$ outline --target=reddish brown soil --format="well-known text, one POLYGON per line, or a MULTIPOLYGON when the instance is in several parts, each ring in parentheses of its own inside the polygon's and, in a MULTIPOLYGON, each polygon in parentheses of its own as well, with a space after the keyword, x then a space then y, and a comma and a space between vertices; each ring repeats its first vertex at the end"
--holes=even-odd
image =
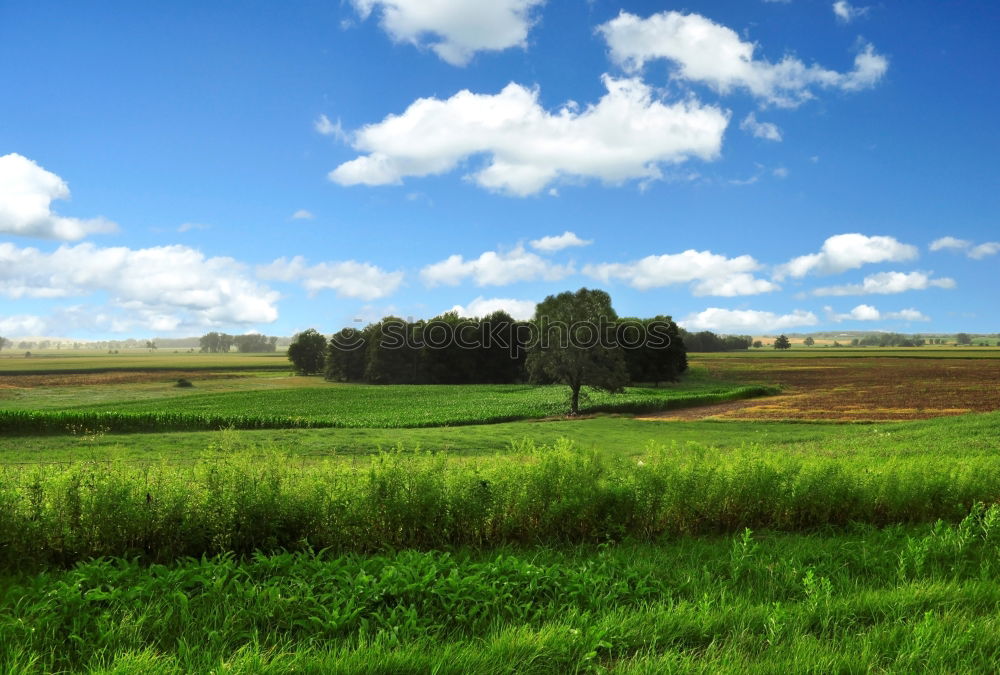
POLYGON ((779 384, 785 388, 781 395, 648 415, 644 419, 670 420, 727 419, 815 420, 849 421, 918 419, 975 412, 1000 410, 1000 359, 816 358, 799 358, 766 359, 765 358, 692 359, 692 366, 706 369, 714 376, 726 381, 779 384))
POLYGON ((203 380, 245 377, 245 375, 224 372, 216 373, 201 371, 123 371, 119 372, 71 374, 60 374, 0 376, 0 389, 48 387, 69 386, 93 386, 158 382, 170 382, 182 378, 203 380))

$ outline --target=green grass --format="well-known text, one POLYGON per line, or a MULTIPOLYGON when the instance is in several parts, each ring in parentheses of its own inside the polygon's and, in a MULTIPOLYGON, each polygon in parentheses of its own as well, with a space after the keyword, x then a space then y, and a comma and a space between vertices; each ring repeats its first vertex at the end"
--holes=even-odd
POLYGON ((238 561, 230 556, 185 560, 174 566, 145 566, 119 559, 90 561, 68 570, 8 579, 0 595, 0 671, 21 673, 82 671, 130 673, 221 672, 466 673, 677 672, 990 672, 1000 656, 1000 510, 977 508, 959 524, 880 529, 858 527, 839 533, 788 535, 744 531, 732 538, 678 538, 656 545, 631 542, 555 549, 458 550, 450 553, 405 551, 372 556, 287 553, 238 561))
POLYGON ((22 352, 12 352, 6 350, 0 354, 0 376, 10 375, 92 373, 123 371, 186 370, 276 370, 288 372, 291 368, 285 352, 259 354, 209 354, 181 352, 175 353, 161 353, 157 352, 137 353, 133 352, 111 355, 100 352, 32 352, 31 358, 25 358, 22 352))
POLYGON ((641 458, 650 443, 672 447, 680 456, 698 452, 723 453, 749 447, 787 456, 840 458, 846 461, 875 453, 886 456, 937 455, 959 458, 1000 453, 996 430, 1000 420, 996 414, 980 414, 915 421, 866 424, 775 422, 727 420, 723 421, 647 421, 612 415, 450 427, 399 429, 288 429, 230 432, 191 432, 103 434, 84 429, 76 434, 41 436, 0 436, 0 464, 90 461, 187 462, 202 455, 206 447, 223 445, 255 454, 276 447, 303 460, 337 457, 358 461, 364 456, 401 445, 408 449, 440 452, 457 458, 509 453, 511 444, 526 438, 547 446, 564 437, 585 450, 597 451, 605 455, 641 458))
MULTIPOLYGON (((13 434, 64 433, 71 427, 123 432, 218 429, 229 426, 241 429, 342 427, 396 428, 478 424, 561 415, 567 410, 568 387, 560 386, 509 385, 374 385, 328 384, 319 387, 276 390, 256 390, 221 393, 198 393, 193 389, 181 389, 168 400, 150 399, 111 401, 67 407, 61 410, 0 410, 0 431, 13 434)), ((776 393, 776 388, 764 386, 735 386, 697 379, 663 388, 630 388, 620 396, 593 391, 581 408, 585 412, 644 412, 692 406, 776 393)))
POLYGON ((1000 502, 1000 459, 994 432, 997 414, 979 416, 965 448, 945 441, 962 427, 940 427, 921 450, 904 451, 888 431, 864 427, 854 441, 843 439, 840 453, 790 450, 768 444, 747 444, 722 452, 699 444, 652 444, 642 448, 640 457, 574 448, 567 440, 542 448, 527 440, 516 444, 504 455, 472 457, 393 451, 359 462, 288 455, 274 449, 244 447, 238 434, 224 434, 192 464, 79 463, 5 468, 0 471, 0 567, 35 564, 66 564, 96 556, 137 556, 166 562, 180 556, 314 547, 343 552, 366 552, 402 547, 429 548, 596 541, 733 531, 746 527, 791 531, 861 522, 876 525, 960 518, 974 502, 1000 502))

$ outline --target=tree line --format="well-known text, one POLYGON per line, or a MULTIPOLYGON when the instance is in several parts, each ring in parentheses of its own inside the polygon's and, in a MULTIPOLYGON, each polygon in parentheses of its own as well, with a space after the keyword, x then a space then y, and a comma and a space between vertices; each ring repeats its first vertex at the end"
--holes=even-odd
POLYGON ((390 316, 360 329, 344 328, 329 339, 312 329, 296 335, 287 353, 297 372, 308 374, 324 373, 328 380, 388 384, 450 384, 565 383, 570 386, 575 410, 582 386, 590 386, 616 392, 629 383, 662 383, 676 380, 687 368, 687 349, 676 323, 667 315, 646 319, 617 317, 605 292, 584 289, 548 297, 539 305, 533 321, 517 321, 502 310, 481 318, 469 318, 450 312, 430 320, 410 321, 390 316))
POLYGON ((275 352, 278 338, 273 336, 269 337, 264 335, 255 333, 235 336, 224 333, 211 332, 199 338, 200 353, 229 353, 235 345, 238 352, 249 353, 275 352))

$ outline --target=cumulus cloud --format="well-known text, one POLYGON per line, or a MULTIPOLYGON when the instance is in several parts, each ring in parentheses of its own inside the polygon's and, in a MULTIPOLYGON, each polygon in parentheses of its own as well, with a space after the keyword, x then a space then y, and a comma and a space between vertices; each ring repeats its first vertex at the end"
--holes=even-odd
POLYGON ((913 290, 925 290, 931 288, 954 289, 957 283, 953 279, 945 277, 933 279, 931 273, 916 271, 911 273, 895 272, 884 272, 871 275, 864 278, 861 284, 852 284, 819 288, 813 291, 814 296, 837 296, 883 294, 895 294, 913 290))
POLYGON ((278 294, 248 278, 243 265, 228 257, 207 258, 198 250, 178 245, 136 249, 121 247, 100 248, 89 243, 62 246, 51 253, 0 242, 0 294, 15 299, 84 297, 99 293, 108 294, 108 308, 93 310, 107 317, 104 324, 115 331, 131 325, 169 332, 184 327, 202 327, 273 322, 278 316, 276 305, 278 294))
POLYGON ((871 305, 861 304, 846 313, 837 313, 829 306, 825 308, 829 319, 835 322, 850 321, 867 321, 890 320, 915 321, 930 321, 929 317, 915 309, 909 308, 894 312, 883 313, 871 305))
POLYGON ((59 176, 44 169, 35 162, 19 154, 11 153, 0 157, 0 233, 32 237, 70 241, 81 239, 91 234, 112 232, 117 230, 117 224, 102 218, 84 219, 61 216, 54 212, 51 205, 53 201, 69 199, 70 195, 69 187, 59 176))
POLYGON ((840 73, 815 64, 808 65, 790 54, 777 63, 755 57, 756 43, 743 41, 736 32, 701 15, 667 11, 644 18, 622 11, 619 16, 597 28, 609 46, 612 59, 628 71, 637 72, 650 60, 666 59, 675 65, 674 78, 706 84, 723 95, 739 88, 772 105, 794 107, 814 97, 814 88, 854 91, 874 87, 888 70, 888 60, 875 52, 873 45, 865 45, 855 57, 853 71, 840 73))
POLYGON ((483 317, 498 311, 504 311, 516 320, 527 320, 533 317, 537 303, 533 301, 504 298, 484 298, 480 296, 465 305, 455 305, 450 311, 456 312, 463 317, 483 317))
POLYGON ((782 141, 782 136, 780 130, 775 124, 767 122, 759 122, 756 118, 755 113, 751 112, 743 120, 740 125, 740 129, 748 133, 757 138, 778 142, 782 141))
POLYGON ((780 315, 769 311, 747 310, 733 310, 718 308, 709 308, 701 312, 690 315, 678 323, 689 331, 706 330, 727 333, 765 333, 776 332, 798 327, 815 325, 820 322, 814 313, 797 309, 791 313, 780 315))
POLYGON ((752 273, 762 266, 749 255, 730 258, 707 251, 687 250, 678 254, 653 255, 627 263, 603 263, 584 266, 584 273, 606 283, 615 280, 623 281, 636 289, 643 290, 683 283, 693 283, 693 294, 700 296, 721 296, 728 297, 759 294, 778 290, 779 286, 770 281, 754 277, 752 273))
POLYGON ((838 0, 832 4, 833 11, 838 20, 844 23, 849 23, 856 19, 864 16, 869 12, 870 8, 866 7, 855 7, 845 0, 838 0))
POLYGON ((440 262, 424 267, 421 272, 421 277, 427 286, 456 285, 470 277, 478 286, 495 285, 506 285, 517 282, 539 280, 553 281, 562 279, 574 272, 573 265, 558 265, 542 258, 536 254, 525 250, 523 246, 518 246, 508 252, 489 251, 482 253, 478 258, 467 260, 461 255, 453 255, 440 262))
POLYGON ((565 231, 562 235, 554 236, 547 236, 529 242, 532 248, 548 253, 555 252, 566 248, 587 246, 593 243, 593 240, 584 240, 571 231, 565 231))
POLYGON ((631 179, 652 180, 662 177, 660 164, 683 162, 693 157, 708 160, 718 157, 729 116, 717 107, 703 105, 694 100, 668 104, 656 99, 650 87, 637 79, 616 79, 604 76, 607 92, 598 103, 581 109, 572 102, 552 114, 539 105, 539 92, 511 82, 498 95, 478 94, 464 90, 445 100, 433 98, 418 99, 400 115, 389 115, 383 121, 363 127, 353 136, 355 149, 366 153, 333 169, 328 178, 344 186, 400 184, 402 178, 444 174, 474 155, 486 155, 488 165, 473 172, 469 178, 483 188, 518 196, 534 195, 561 177, 591 178, 615 185, 631 179))
POLYGON ((529 30, 533 22, 532 11, 546 0, 492 0, 485 2, 478 0, 350 0, 362 18, 366 20, 375 9, 380 12, 380 25, 395 41, 410 43, 417 46, 428 46, 443 60, 453 65, 463 66, 479 51, 498 51, 513 47, 524 47, 529 30))
POLYGON ((292 214, 291 218, 295 220, 308 220, 314 218, 314 214, 307 210, 303 209, 299 209, 292 214))
POLYGON ((33 336, 39 336, 49 333, 50 323, 43 317, 32 315, 15 315, 11 316, 0 316, 0 335, 8 337, 33 336))
POLYGON ((258 266, 256 271, 259 278, 266 280, 300 283, 311 295, 323 290, 334 290, 339 296, 362 299, 368 301, 386 297, 395 291, 402 283, 404 275, 401 271, 389 272, 371 264, 353 261, 331 262, 323 262, 310 266, 304 257, 296 256, 290 259, 282 257, 267 265, 258 266))
POLYGON ((780 280, 786 276, 800 278, 810 274, 836 274, 847 270, 859 268, 865 264, 885 262, 899 262, 913 260, 918 256, 917 248, 911 245, 904 244, 889 236, 868 236, 856 233, 833 235, 825 240, 820 252, 797 257, 776 269, 775 278, 780 280))
POLYGON ((987 242, 977 245, 970 241, 956 238, 949 236, 935 240, 929 247, 931 251, 947 250, 954 250, 963 252, 970 258, 978 260, 996 254, 1000 251, 1000 242, 987 242))

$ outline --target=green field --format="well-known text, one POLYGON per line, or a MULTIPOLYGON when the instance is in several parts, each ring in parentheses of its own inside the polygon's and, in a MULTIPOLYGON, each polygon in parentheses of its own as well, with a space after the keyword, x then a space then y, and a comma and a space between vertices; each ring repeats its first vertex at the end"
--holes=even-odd
MULTIPOLYGON (((987 672, 1000 657, 1000 437, 1000 412, 893 423, 852 424, 745 421, 644 421, 623 413, 731 398, 737 390, 699 368, 680 385, 634 390, 621 397, 592 396, 592 408, 618 405, 618 412, 566 418, 563 387, 380 387, 332 384, 254 369, 227 372, 223 355, 187 390, 147 369, 134 382, 108 383, 86 376, 0 388, 0 407, 59 423, 41 432, 0 435, 0 669, 4 672, 605 672, 987 672), (344 424, 342 428, 162 431, 122 433, 99 423, 61 425, 75 415, 298 420, 344 424)), ((766 383, 773 350, 761 350, 759 378, 766 383)), ((914 350, 865 350, 860 355, 914 354, 914 350)), ((952 349, 948 359, 974 350, 952 349)))

